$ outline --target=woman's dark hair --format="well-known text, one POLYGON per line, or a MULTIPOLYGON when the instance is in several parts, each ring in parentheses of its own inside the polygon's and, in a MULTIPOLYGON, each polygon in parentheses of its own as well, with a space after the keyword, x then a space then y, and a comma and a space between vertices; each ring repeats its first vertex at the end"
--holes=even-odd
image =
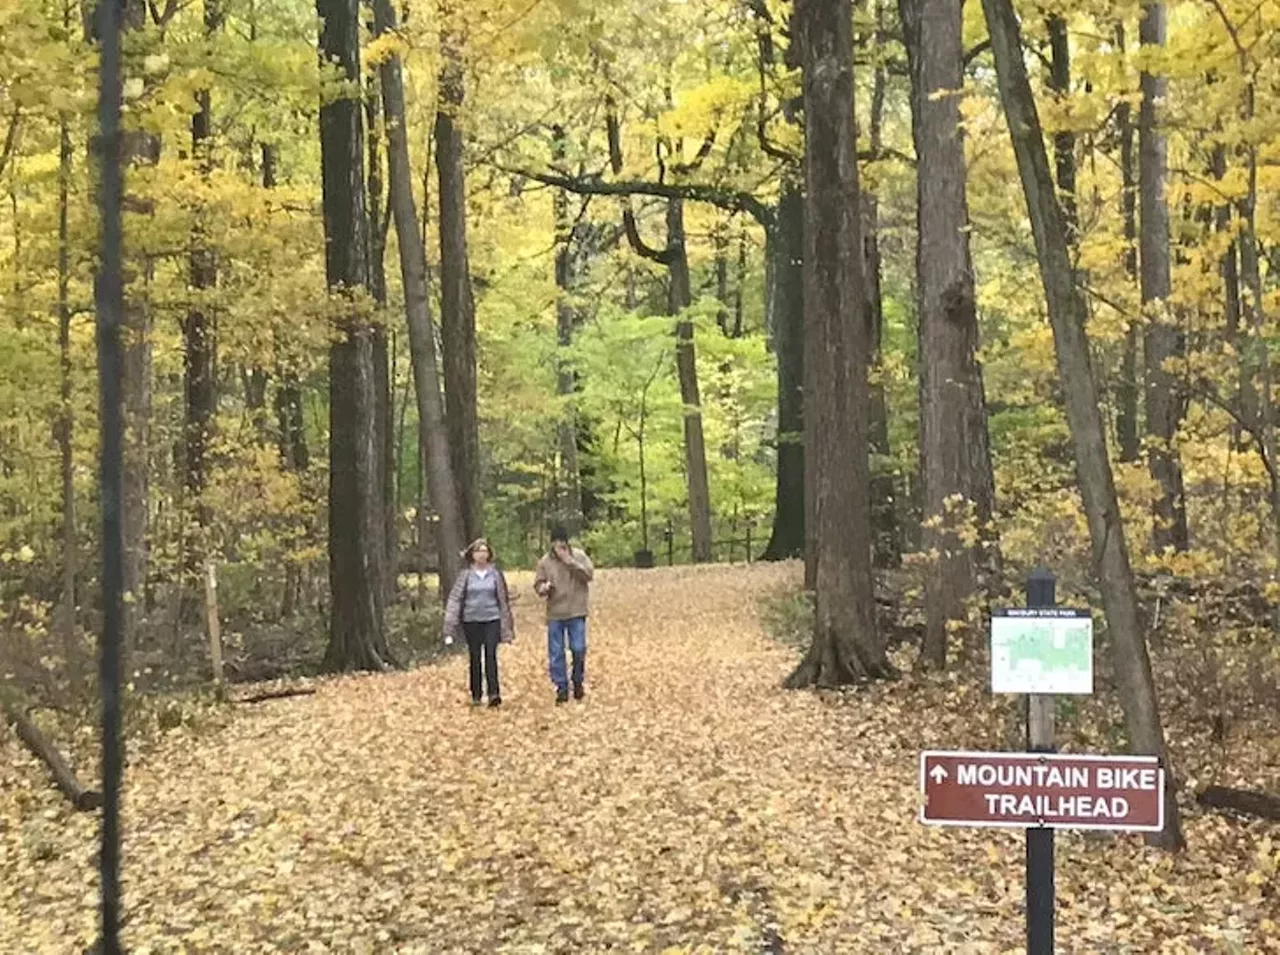
POLYGON ((553 544, 558 542, 569 543, 569 536, 567 530, 562 526, 558 525, 551 530, 550 539, 553 544))
POLYGON ((490 563, 496 563, 497 559, 497 555, 493 548, 485 538, 481 537, 471 542, 461 555, 465 563, 469 565, 474 562, 474 551, 481 547, 488 549, 490 558, 490 563))

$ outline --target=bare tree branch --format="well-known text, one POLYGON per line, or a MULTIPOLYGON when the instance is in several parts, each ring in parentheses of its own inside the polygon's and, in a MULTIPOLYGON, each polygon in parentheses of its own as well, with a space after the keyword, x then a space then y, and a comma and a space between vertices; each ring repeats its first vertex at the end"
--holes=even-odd
POLYGON ((772 227, 775 211, 765 203, 749 193, 698 183, 659 183, 641 180, 606 181, 593 173, 582 177, 573 177, 535 170, 499 167, 504 172, 582 195, 625 196, 643 195, 705 203, 732 212, 745 212, 766 228, 772 227))

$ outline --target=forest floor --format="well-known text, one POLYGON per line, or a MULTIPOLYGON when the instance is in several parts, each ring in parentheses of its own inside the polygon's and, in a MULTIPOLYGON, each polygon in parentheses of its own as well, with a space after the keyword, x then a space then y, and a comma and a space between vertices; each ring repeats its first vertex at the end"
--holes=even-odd
MULTIPOLYGON (((798 659, 795 650, 768 639, 760 623, 760 595, 798 582, 795 565, 601 572, 594 588, 586 701, 556 707, 547 677, 539 607, 521 575, 517 644, 502 651, 503 709, 469 709, 462 658, 404 673, 319 680, 315 695, 229 708, 215 726, 179 726, 133 748, 126 777, 126 935, 131 952, 606 952, 1018 952, 1023 947, 1023 838, 1019 832, 926 828, 917 821, 917 753, 924 748, 1003 746, 1011 709, 964 675, 917 679, 846 693, 785 692, 778 683, 798 659)), ((1188 851, 1173 857, 1146 849, 1137 838, 1058 838, 1058 942, 1060 952, 1280 952, 1276 828, 1197 811, 1187 806, 1188 851)), ((70 812, 10 734, 0 734, 0 952, 80 952, 93 940, 97 815, 70 812)))

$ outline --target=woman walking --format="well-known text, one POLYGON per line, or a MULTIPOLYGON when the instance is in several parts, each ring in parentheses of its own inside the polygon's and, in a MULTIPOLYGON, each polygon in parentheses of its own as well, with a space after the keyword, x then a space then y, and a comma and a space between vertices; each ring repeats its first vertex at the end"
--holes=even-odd
POLYGON ((483 685, 487 683, 489 707, 501 706, 501 697, 497 657, 498 643, 514 641, 514 628, 508 586, 504 575, 494 562, 495 555, 485 539, 479 538, 471 543, 462 555, 466 565, 456 580, 446 603, 444 633, 446 643, 452 643, 460 629, 467 640, 470 658, 470 688, 473 707, 481 704, 483 685))

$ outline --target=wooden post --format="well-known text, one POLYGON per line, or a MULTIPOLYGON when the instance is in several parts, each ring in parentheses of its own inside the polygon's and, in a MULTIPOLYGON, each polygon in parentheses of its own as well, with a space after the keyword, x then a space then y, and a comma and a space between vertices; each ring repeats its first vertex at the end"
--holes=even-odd
POLYGON ((213 560, 208 560, 205 566, 205 589, 204 587, 206 626, 210 648, 213 681, 216 691, 221 694, 223 687, 223 664, 219 612, 217 598, 217 589, 216 566, 213 560))

